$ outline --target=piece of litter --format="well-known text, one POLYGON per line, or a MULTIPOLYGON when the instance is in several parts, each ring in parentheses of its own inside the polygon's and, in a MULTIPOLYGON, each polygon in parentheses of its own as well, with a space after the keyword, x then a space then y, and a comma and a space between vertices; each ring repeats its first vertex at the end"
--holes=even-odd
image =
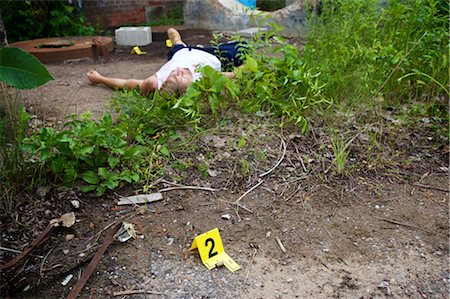
POLYGON ((70 201, 73 207, 77 209, 80 207, 80 202, 77 200, 72 200, 70 201))
POLYGON ((147 203, 158 201, 163 199, 163 197, 162 193, 156 192, 157 193, 146 194, 136 195, 134 196, 122 197, 117 204, 120 205, 129 205, 147 203))
POLYGON ((225 214, 221 215, 221 218, 226 220, 230 220, 231 218, 230 214, 226 213, 228 214, 225 214))
POLYGON ((271 235, 271 231, 267 231, 266 236, 266 238, 269 238, 271 235))
POLYGON ((70 281, 73 277, 73 274, 69 274, 69 275, 65 277, 65 278, 61 283, 61 285, 66 286, 70 281))
POLYGON ((120 227, 118 231, 114 236, 114 238, 115 238, 121 242, 125 242, 132 238, 136 239, 137 237, 141 238, 144 236, 137 236, 137 234, 133 223, 122 222, 122 226, 120 227))
POLYGON ((27 285, 23 290, 23 292, 25 292, 31 289, 31 285, 27 285))
POLYGON ((139 47, 137 46, 136 46, 132 48, 131 54, 144 55, 148 52, 145 52, 141 51, 139 47))
POLYGON ((64 255, 65 254, 68 254, 70 252, 68 251, 70 250, 67 249, 63 250, 64 255))
POLYGON ((173 244, 174 240, 174 238, 168 238, 168 241, 167 246, 171 246, 173 244))
POLYGON ((216 177, 218 174, 218 172, 214 170, 208 169, 207 171, 209 175, 209 176, 213 177, 216 177))
POLYGON ((65 236, 65 240, 68 241, 69 241, 75 238, 75 235, 73 234, 69 234, 65 236))

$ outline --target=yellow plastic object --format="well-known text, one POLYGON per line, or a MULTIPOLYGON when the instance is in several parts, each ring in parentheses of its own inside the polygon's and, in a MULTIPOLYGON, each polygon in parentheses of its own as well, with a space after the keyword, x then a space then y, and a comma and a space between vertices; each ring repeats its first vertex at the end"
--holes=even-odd
POLYGON ((173 45, 170 39, 167 39, 166 42, 166 47, 171 48, 173 45))
POLYGON ((141 51, 139 47, 137 46, 136 46, 132 48, 131 54, 144 55, 147 53, 142 51, 141 51))
POLYGON ((224 250, 221 238, 219 232, 218 228, 215 228, 198 236, 194 238, 193 242, 189 250, 198 249, 201 259, 204 265, 210 270, 218 266, 224 265, 226 268, 232 272, 234 272, 240 269, 240 267, 224 250))

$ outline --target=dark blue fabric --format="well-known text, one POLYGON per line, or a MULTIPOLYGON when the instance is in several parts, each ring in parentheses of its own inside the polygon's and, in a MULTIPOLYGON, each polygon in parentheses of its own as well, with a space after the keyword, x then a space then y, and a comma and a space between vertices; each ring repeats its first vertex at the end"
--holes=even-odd
POLYGON ((248 49, 248 44, 244 41, 240 42, 233 42, 222 44, 216 47, 193 47, 177 44, 172 47, 168 54, 168 60, 171 60, 174 54, 178 51, 184 48, 195 49, 204 51, 216 56, 220 60, 222 64, 222 69, 227 69, 233 66, 239 66, 243 64, 243 60, 247 49, 248 49))

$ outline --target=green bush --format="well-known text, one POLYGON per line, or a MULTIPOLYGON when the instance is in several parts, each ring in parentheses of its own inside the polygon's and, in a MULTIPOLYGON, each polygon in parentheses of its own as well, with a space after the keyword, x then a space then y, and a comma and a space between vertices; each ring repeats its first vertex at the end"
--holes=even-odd
POLYGON ((95 29, 86 23, 83 13, 74 7, 67 4, 67 1, 60 0, 50 1, 23 1, 8 0, 0 2, 0 8, 2 15, 9 42, 28 40, 38 38, 65 36, 72 36, 95 35, 95 29))

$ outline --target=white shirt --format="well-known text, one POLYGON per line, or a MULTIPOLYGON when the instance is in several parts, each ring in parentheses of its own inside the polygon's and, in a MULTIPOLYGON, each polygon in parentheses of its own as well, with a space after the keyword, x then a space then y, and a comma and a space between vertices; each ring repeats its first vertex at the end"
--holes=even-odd
POLYGON ((163 65, 155 74, 157 78, 158 86, 158 91, 162 86, 167 79, 173 70, 178 67, 185 68, 189 69, 193 76, 193 81, 198 80, 202 75, 196 71, 199 66, 209 66, 217 70, 217 71, 221 71, 221 63, 219 59, 215 56, 211 54, 201 50, 195 49, 184 48, 179 50, 173 55, 172 59, 163 65))

